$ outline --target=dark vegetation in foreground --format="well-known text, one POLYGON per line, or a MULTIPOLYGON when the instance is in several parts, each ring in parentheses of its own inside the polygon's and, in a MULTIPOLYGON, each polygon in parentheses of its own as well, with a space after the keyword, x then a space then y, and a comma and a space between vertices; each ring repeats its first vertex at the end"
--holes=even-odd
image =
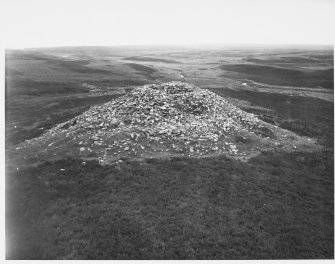
POLYGON ((167 161, 151 159, 143 163, 125 160, 121 166, 101 166, 94 161, 83 165, 80 160, 71 159, 48 163, 19 172, 9 170, 7 175, 6 204, 7 259, 266 259, 333 258, 333 159, 330 152, 314 153, 265 153, 247 163, 231 160, 224 157, 198 159, 177 158, 167 161))

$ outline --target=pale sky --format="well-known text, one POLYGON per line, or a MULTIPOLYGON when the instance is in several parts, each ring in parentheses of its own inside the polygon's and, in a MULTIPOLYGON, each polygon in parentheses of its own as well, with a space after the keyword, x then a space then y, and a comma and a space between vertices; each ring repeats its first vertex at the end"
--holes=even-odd
POLYGON ((1 33, 2 41, 7 48, 102 45, 110 46, 117 45, 127 45, 214 44, 330 44, 334 43, 335 22, 334 1, 330 0, 107 0, 4 0, 2 4, 1 24, 4 28, 1 33))

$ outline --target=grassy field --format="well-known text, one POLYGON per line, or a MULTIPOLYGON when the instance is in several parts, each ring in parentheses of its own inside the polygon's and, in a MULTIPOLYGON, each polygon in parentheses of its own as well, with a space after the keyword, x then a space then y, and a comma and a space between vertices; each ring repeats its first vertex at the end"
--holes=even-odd
POLYGON ((151 159, 144 163, 126 161, 119 167, 100 166, 95 162, 88 162, 84 167, 79 160, 61 160, 54 163, 46 163, 35 168, 19 172, 8 171, 6 194, 7 212, 7 259, 272 259, 333 258, 333 162, 328 152, 310 154, 304 153, 287 154, 283 153, 265 153, 247 163, 235 161, 222 157, 196 160, 183 158, 166 161, 151 159))
MULTIPOLYGON (((130 90, 132 86, 159 81, 154 78, 158 72, 161 80, 174 80, 182 72, 186 79, 197 80, 212 91, 235 102, 245 110, 256 114, 265 121, 306 136, 317 138, 324 149, 316 153, 292 152, 265 152, 245 163, 222 156, 197 159, 185 158, 173 158, 169 160, 149 159, 142 161, 133 161, 125 157, 120 165, 102 166, 95 161, 88 161, 84 164, 75 157, 66 157, 54 162, 48 162, 18 170, 10 160, 6 160, 6 259, 277 259, 334 258, 334 163, 333 159, 334 129, 334 101, 321 100, 311 96, 293 96, 271 92, 252 91, 238 84, 244 82, 246 76, 260 76, 258 65, 268 65, 271 73, 262 81, 277 82, 289 72, 287 81, 301 85, 305 80, 293 77, 302 68, 318 69, 332 67, 333 59, 328 50, 268 50, 260 52, 253 50, 173 50, 165 48, 136 50, 115 48, 78 48, 50 49, 8 53, 6 68, 6 149, 14 148, 20 142, 40 135, 47 129, 81 113, 93 105, 101 104, 118 96, 88 97, 88 90, 82 87, 82 82, 104 87, 125 87, 130 90), (250 70, 223 76, 222 61, 226 61, 228 66, 239 65, 248 58, 255 66, 250 70), (286 69, 283 76, 281 70, 273 72, 284 61, 286 69)), ((309 75, 314 88, 324 81, 320 75, 309 75)), ((326 94, 332 92, 329 88, 321 90, 326 94)), ((327 74, 326 83, 330 80, 327 74)))
POLYGON ((236 72, 241 73, 247 75, 244 77, 258 82, 271 84, 288 86, 317 87, 319 86, 324 88, 333 89, 334 85, 334 76, 333 69, 319 70, 301 70, 285 68, 269 66, 265 65, 241 64, 236 64, 232 65, 225 65, 221 66, 221 70, 236 72))

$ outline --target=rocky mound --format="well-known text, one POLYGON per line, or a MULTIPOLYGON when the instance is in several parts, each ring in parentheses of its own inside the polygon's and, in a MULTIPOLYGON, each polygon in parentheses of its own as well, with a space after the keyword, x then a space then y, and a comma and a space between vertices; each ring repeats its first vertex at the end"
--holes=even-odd
POLYGON ((47 159, 67 155, 85 158, 97 158, 103 163, 109 163, 124 157, 142 158, 153 157, 163 157, 183 155, 190 156, 202 156, 222 154, 239 157, 246 157, 263 150, 278 148, 294 149, 306 141, 290 132, 266 123, 260 120, 254 115, 246 112, 236 107, 221 97, 207 90, 196 87, 190 84, 178 82, 171 82, 158 85, 146 85, 135 89, 123 96, 115 100, 99 106, 94 106, 82 114, 64 123, 60 124, 42 136, 24 143, 21 149, 34 150, 35 159, 47 159))

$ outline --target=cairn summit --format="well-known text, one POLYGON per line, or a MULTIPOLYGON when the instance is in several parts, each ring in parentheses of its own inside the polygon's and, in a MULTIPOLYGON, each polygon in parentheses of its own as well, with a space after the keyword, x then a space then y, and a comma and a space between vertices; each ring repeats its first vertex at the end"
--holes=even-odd
POLYGON ((44 157, 51 156, 71 155, 82 158, 97 158, 102 163, 110 163, 123 157, 138 158, 182 156, 197 157, 224 154, 241 158, 249 156, 262 150, 277 148, 296 149, 302 139, 290 132, 264 122, 251 113, 247 113, 211 91, 199 88, 189 83, 177 82, 170 82, 161 84, 151 84, 136 88, 127 94, 105 104, 92 107, 82 114, 68 121, 58 125, 40 137, 25 142, 23 148, 36 148, 48 150, 44 157))

